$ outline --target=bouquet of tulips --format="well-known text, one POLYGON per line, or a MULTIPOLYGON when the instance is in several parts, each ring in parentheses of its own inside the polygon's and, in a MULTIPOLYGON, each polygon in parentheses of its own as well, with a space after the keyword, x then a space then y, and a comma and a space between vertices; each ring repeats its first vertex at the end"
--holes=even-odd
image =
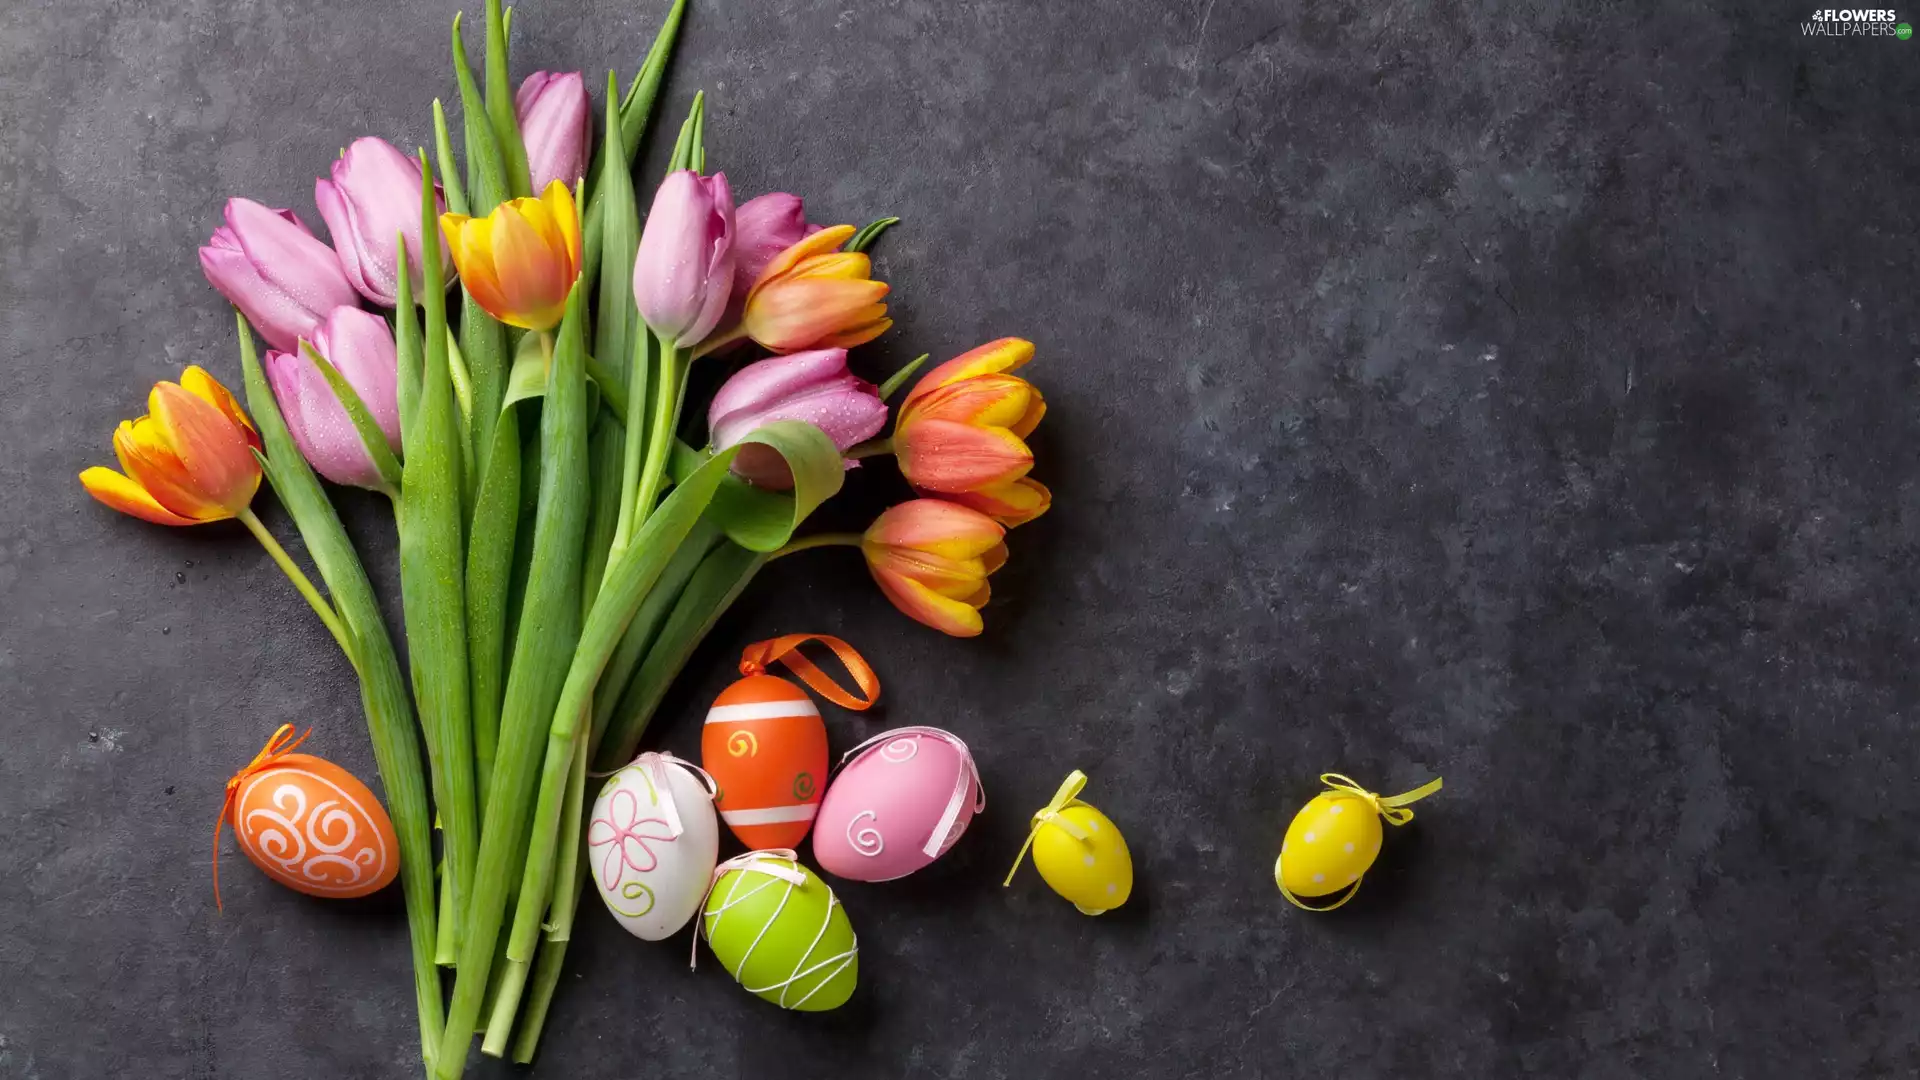
POLYGON ((512 13, 487 0, 483 80, 473 77, 456 17, 451 52, 462 107, 460 155, 439 101, 431 108, 435 153, 410 156, 373 137, 352 142, 314 189, 330 245, 292 213, 236 197, 199 257, 208 281, 236 307, 246 406, 199 366, 151 391, 148 415, 122 424, 112 440, 124 473, 91 467, 80 480, 105 505, 162 525, 238 520, 257 537, 334 637, 361 680, 363 709, 398 840, 424 1057, 431 1077, 460 1076, 476 1031, 486 1052, 529 1061, 560 974, 584 877, 581 832, 588 774, 627 763, 668 686, 719 615, 768 561, 808 547, 859 546, 885 596, 910 617, 957 637, 980 633, 988 577, 1005 558, 1004 531, 1048 509, 1024 440, 1043 414, 1041 395, 1013 372, 1033 355, 1030 343, 1004 338, 937 366, 900 399, 888 437, 889 405, 921 361, 875 386, 849 373, 846 351, 887 331, 886 284, 872 279, 866 248, 894 219, 823 228, 807 223, 800 198, 774 192, 737 204, 724 174, 707 172, 703 97, 696 95, 644 218, 632 172, 686 5, 678 0, 624 95, 609 72, 598 139, 582 75, 538 72, 511 88, 507 48, 512 13), (410 681, 321 478, 386 494, 394 509, 410 681), (863 534, 794 535, 859 459, 890 453, 921 497, 886 510, 863 534), (311 579, 249 508, 264 475, 285 507, 321 580, 311 579), (708 403, 705 426, 682 420, 692 364, 740 366, 708 403))

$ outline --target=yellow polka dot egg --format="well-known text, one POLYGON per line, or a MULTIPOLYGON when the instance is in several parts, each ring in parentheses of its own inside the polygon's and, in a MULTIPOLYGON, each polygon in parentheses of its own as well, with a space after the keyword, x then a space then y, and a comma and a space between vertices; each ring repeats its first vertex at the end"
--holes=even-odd
POLYGON ((1123 905, 1130 895, 1133 878, 1132 862, 1126 842, 1113 822, 1096 808, 1076 798, 1088 779, 1077 769, 1065 780, 1049 805, 1033 815, 1028 840, 1005 883, 1010 883, 1029 850, 1037 869, 1048 886, 1083 913, 1095 916, 1123 905))
POLYGON ((1058 818, 1074 825, 1087 835, 1083 841, 1054 823, 1043 824, 1035 836, 1032 855, 1036 867, 1048 885, 1084 913, 1099 914, 1122 905, 1131 894, 1132 868, 1129 850, 1117 827, 1100 811, 1086 804, 1075 804, 1058 812, 1058 818))
POLYGON ((1295 815, 1284 836, 1273 874, 1282 894, 1295 905, 1313 911, 1333 910, 1349 900, 1382 849, 1383 822, 1397 826, 1408 824, 1415 814, 1407 806, 1442 788, 1439 777, 1409 792, 1387 798, 1369 791, 1341 774, 1330 773, 1320 776, 1327 789, 1314 797, 1295 815), (1328 897, 1341 893, 1333 902, 1310 905, 1299 899, 1328 897))
POLYGON ((1382 846, 1383 830, 1379 816, 1368 802, 1345 792, 1326 791, 1312 799, 1294 818, 1283 839, 1278 869, 1279 882, 1296 896, 1317 897, 1343 890, 1357 883, 1374 862, 1382 846))

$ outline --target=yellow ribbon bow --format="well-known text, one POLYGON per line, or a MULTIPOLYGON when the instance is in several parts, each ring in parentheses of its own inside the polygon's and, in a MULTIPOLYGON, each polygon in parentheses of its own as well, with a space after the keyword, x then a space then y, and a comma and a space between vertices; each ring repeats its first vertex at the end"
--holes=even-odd
MULTIPOLYGON (((1402 826, 1414 820, 1414 812, 1406 807, 1442 789, 1443 779, 1438 777, 1420 787, 1396 796, 1386 797, 1367 790, 1344 774, 1326 773, 1319 778, 1329 791, 1348 795, 1365 803, 1391 826, 1402 826)), ((1300 901, 1283 883, 1281 873, 1281 859, 1277 857, 1274 866, 1274 880, 1281 893, 1295 906, 1308 911, 1322 912, 1334 910, 1346 904, 1356 895, 1364 875, 1356 879, 1338 901, 1326 906, 1311 906, 1300 901)))
POLYGON ((1069 806, 1082 805, 1077 798, 1089 780, 1082 771, 1075 769, 1063 782, 1047 806, 1032 815, 1030 832, 1002 886, 1008 886, 1024 861, 1041 828, 1050 825, 1060 829, 1079 841, 1085 842, 1091 836, 1086 830, 1060 814, 1069 806))
POLYGON ((248 777, 282 757, 292 753, 311 733, 311 727, 306 732, 295 735, 296 727, 289 723, 280 726, 248 765, 236 772, 226 783, 224 805, 216 824, 213 851, 213 883, 217 910, 223 910, 219 889, 219 876, 218 859, 222 828, 233 813, 241 785, 248 777))

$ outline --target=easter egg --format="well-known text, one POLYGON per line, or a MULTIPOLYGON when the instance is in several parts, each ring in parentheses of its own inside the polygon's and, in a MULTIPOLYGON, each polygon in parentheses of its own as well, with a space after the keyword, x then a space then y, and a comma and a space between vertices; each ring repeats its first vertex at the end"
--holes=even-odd
POLYGON ((1357 883, 1371 866, 1381 849, 1383 832, 1380 816, 1368 802, 1345 792, 1325 791, 1310 800, 1293 819, 1284 837, 1278 867, 1280 883, 1298 896, 1316 897, 1344 890, 1357 883))
POLYGON ((1076 802, 1058 811, 1055 816, 1076 826, 1086 836, 1082 840, 1054 822, 1042 823, 1032 839, 1032 858, 1043 879, 1056 892, 1085 914, 1096 915, 1120 906, 1130 897, 1133 873, 1129 850, 1119 831, 1107 817, 1092 806, 1076 802))
POLYGON ((298 891, 320 897, 361 897, 392 882, 400 867, 397 839, 387 812, 366 786, 337 765, 310 755, 289 752, 239 778, 228 815, 242 853, 272 879, 298 891))
POLYGON ((699 909, 717 860, 718 825, 709 788, 688 764, 663 754, 647 753, 609 777, 592 807, 587 836, 589 866, 601 897, 618 922, 633 935, 649 941, 665 939, 682 929, 699 909))
POLYGON ((701 929, 716 957, 741 986, 765 1000, 796 1011, 827 1011, 846 1003, 857 985, 858 942, 844 909, 827 883, 792 858, 792 852, 755 851, 728 861, 706 900, 701 929))
POLYGON ((814 854, 823 870, 846 879, 875 882, 900 878, 927 865, 951 848, 986 801, 970 751, 960 739, 938 728, 914 727, 887 732, 852 752, 822 801, 812 840, 814 854))
POLYGON ((714 803, 721 818, 746 847, 757 849, 794 847, 804 839, 816 815, 828 766, 826 730, 817 707, 800 687, 777 676, 758 674, 740 679, 721 694, 707 714, 702 735, 702 764, 720 787, 714 803))

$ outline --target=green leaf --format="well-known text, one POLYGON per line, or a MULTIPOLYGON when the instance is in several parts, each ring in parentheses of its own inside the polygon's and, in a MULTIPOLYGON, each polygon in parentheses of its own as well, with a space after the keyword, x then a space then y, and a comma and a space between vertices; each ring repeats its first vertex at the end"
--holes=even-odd
POLYGON ((766 560, 767 556, 725 541, 708 554, 673 605, 637 672, 621 697, 595 753, 596 769, 618 768, 632 759, 645 729, 664 694, 693 651, 766 560))
POLYGON ((576 283, 570 295, 541 404, 542 458, 538 507, 535 513, 529 572, 507 682, 474 883, 447 1026, 438 1057, 441 1078, 457 1076, 483 1005, 510 889, 519 880, 543 737, 548 731, 580 630, 583 545, 589 510, 585 361, 586 292, 576 283))
POLYGON ((904 387, 918 369, 930 358, 930 354, 923 354, 890 376, 879 388, 879 395, 882 401, 891 400, 892 396, 904 387))
POLYGON ((634 334, 640 331, 640 321, 633 295, 633 272, 639 236, 638 214, 629 169, 622 163, 627 155, 619 142, 622 136, 613 101, 615 84, 613 72, 608 73, 605 116, 611 153, 607 156, 597 188, 604 241, 601 250, 593 355, 609 361, 605 371, 619 382, 605 385, 607 393, 624 404, 629 400, 628 380, 618 366, 621 359, 632 356, 634 334))
POLYGON ((449 131, 442 103, 438 97, 432 103, 433 124, 435 135, 436 155, 440 171, 440 179, 449 212, 461 215, 469 214, 465 188, 455 164, 449 131))
POLYGON ((514 94, 509 77, 507 32, 499 0, 486 0, 486 107, 494 137, 505 172, 510 197, 528 197, 535 194, 531 189, 528 160, 514 110, 514 94))
MULTIPOLYGON (((446 325, 445 292, 439 259, 423 259, 424 361, 414 426, 404 433, 405 462, 400 498, 396 501, 403 607, 416 701, 427 740, 437 806, 447 845, 445 887, 454 890, 455 942, 461 937, 458 915, 470 883, 477 841, 463 583, 463 475, 446 325)), ((420 203, 424 235, 432 235, 436 213, 432 165, 422 152, 423 185, 420 203)))
POLYGON ((582 584, 583 619, 596 597, 618 520, 621 494, 623 458, 626 431, 608 412, 589 413, 595 417, 590 442, 591 508, 585 550, 582 584))
MULTIPOLYGON (((676 0, 620 106, 621 143, 625 166, 629 171, 645 135, 686 5, 686 0, 676 0)), ((594 160, 587 174, 590 189, 583 221, 583 271, 588 287, 593 287, 600 264, 600 252, 603 242, 599 204, 603 196, 597 183, 604 168, 605 145, 610 139, 603 139, 601 145, 596 147, 594 160)))
POLYGON ((521 401, 542 396, 546 392, 553 355, 551 338, 544 334, 526 334, 516 351, 508 378, 503 407, 509 407, 521 401))
POLYGON ((403 233, 397 233, 397 249, 398 256, 394 337, 396 346, 397 378, 397 403, 403 437, 413 426, 424 360, 420 328, 413 300, 407 247, 403 233))
POLYGON ((845 252, 862 252, 869 248, 879 235, 902 219, 895 217, 887 217, 876 220, 861 228, 841 249, 845 252))
POLYGON ((494 764, 505 679, 504 655, 516 540, 521 516, 521 444, 517 410, 508 407, 493 428, 492 445, 476 499, 467 555, 465 586, 477 807, 484 813, 494 764))
MULTIPOLYGON (((819 505, 841 488, 845 470, 839 451, 824 455, 816 453, 816 439, 826 439, 815 426, 795 421, 771 424, 755 432, 755 440, 778 449, 794 469, 795 484, 791 493, 762 490, 729 475, 717 487, 707 516, 736 543, 751 550, 769 553, 785 544, 802 521, 819 505)), ((711 460, 700 468, 711 468, 711 460)))
POLYGON ((347 413, 364 448, 379 474, 389 497, 397 497, 401 479, 401 465, 393 454, 385 434, 368 410, 362 398, 332 363, 303 338, 299 343, 303 354, 316 366, 347 413))
POLYGON ((509 187, 505 166, 479 89, 473 78, 461 34, 461 15, 455 14, 452 32, 452 56, 462 104, 464 141, 467 158, 467 191, 471 216, 484 217, 508 197, 509 187))
POLYGON ((703 518, 672 558, 660 579, 648 593, 609 660, 595 691, 593 722, 589 743, 592 748, 597 748, 636 667, 646 655, 667 615, 706 554, 724 540, 720 530, 703 518))
POLYGON ((248 407, 265 448, 271 482, 297 528, 352 637, 369 735, 399 847, 400 877, 407 913, 423 1054, 431 1067, 443 1018, 440 981, 434 962, 436 919, 430 808, 413 715, 402 672, 370 581, 341 522, 312 469, 293 442, 261 367, 246 319, 236 314, 248 407))

